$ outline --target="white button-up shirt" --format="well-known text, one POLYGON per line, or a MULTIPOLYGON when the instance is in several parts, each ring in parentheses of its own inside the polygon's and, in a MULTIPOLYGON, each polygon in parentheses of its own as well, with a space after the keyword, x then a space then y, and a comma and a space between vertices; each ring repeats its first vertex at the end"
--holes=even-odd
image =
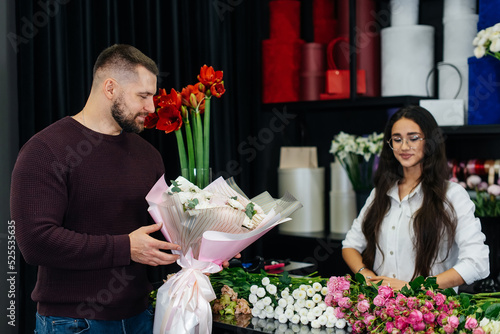
MULTIPOLYGON (((437 259, 431 268, 431 276, 437 275, 451 268, 455 269, 462 277, 467 284, 487 277, 489 273, 489 248, 484 243, 485 237, 481 230, 480 220, 474 216, 475 207, 465 189, 459 184, 448 182, 447 198, 454 207, 458 221, 454 243, 446 259, 448 242, 442 239, 437 259)), ((390 209, 382 223, 379 244, 381 250, 377 248, 373 270, 377 275, 396 278, 406 281, 410 281, 415 270, 415 253, 413 241, 413 216, 422 204, 423 194, 420 183, 411 193, 400 201, 398 187, 396 183, 388 192, 390 199, 390 209)), ((354 248, 361 254, 366 247, 367 243, 362 231, 361 225, 368 207, 374 199, 375 192, 373 189, 359 215, 355 220, 343 243, 343 248, 354 248)))

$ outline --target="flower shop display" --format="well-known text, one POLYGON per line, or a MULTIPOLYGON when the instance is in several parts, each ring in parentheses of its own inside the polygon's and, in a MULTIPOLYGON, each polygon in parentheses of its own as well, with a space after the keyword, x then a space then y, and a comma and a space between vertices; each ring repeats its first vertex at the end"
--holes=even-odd
POLYGON ((490 185, 482 180, 480 176, 476 175, 472 175, 467 178, 466 183, 467 187, 475 191, 476 196, 471 198, 474 203, 476 207, 475 215, 478 217, 500 217, 500 200, 496 197, 500 196, 500 185, 496 184, 492 184, 490 185))
POLYGON ((480 30, 477 34, 472 43, 474 47, 474 54, 476 58, 481 58, 486 55, 489 55, 496 58, 496 59, 500 60, 500 23, 498 23, 493 26, 480 30))
POLYGON ((371 190, 373 187, 372 173, 376 167, 376 159, 379 155, 382 149, 383 143, 383 134, 374 133, 366 137, 353 135, 341 132, 333 138, 330 151, 338 160, 346 171, 355 191, 366 190, 371 190))
POLYGON ((500 293, 458 294, 452 289, 438 289, 435 277, 418 277, 398 292, 380 283, 368 285, 361 274, 331 277, 327 279, 319 277, 291 277, 286 272, 281 275, 268 274, 263 271, 258 274, 245 272, 242 268, 229 268, 209 277, 215 290, 220 290, 224 286, 238 292, 238 296, 248 300, 252 307, 253 318, 242 327, 250 325, 272 332, 284 331, 290 329, 295 332, 307 333, 322 329, 327 333, 342 333, 346 332, 361 333, 471 333, 475 334, 498 333, 500 326, 500 293))
POLYGON ((225 91, 222 71, 216 71, 210 66, 204 65, 200 70, 198 77, 199 82, 194 85, 189 85, 179 92, 172 88, 168 95, 165 89, 160 89, 158 95, 154 96, 155 112, 147 116, 145 122, 145 128, 155 128, 167 133, 174 132, 177 138, 181 175, 202 188, 206 187, 210 180, 210 167, 209 163, 210 149, 210 124, 211 100, 212 96, 221 97, 225 91))
POLYGON ((275 200, 266 191, 250 200, 231 179, 225 181, 221 176, 202 190, 181 175, 168 186, 162 176, 148 194, 146 198, 150 206, 148 210, 156 223, 162 224, 161 230, 167 240, 181 246, 181 251, 171 251, 181 256, 177 263, 183 269, 171 277, 157 290, 154 329, 154 333, 188 333, 192 330, 202 333, 210 333, 212 320, 209 302, 216 297, 207 275, 219 272, 223 261, 230 259, 274 227, 289 220, 288 216, 302 205, 287 192, 281 199, 275 200))

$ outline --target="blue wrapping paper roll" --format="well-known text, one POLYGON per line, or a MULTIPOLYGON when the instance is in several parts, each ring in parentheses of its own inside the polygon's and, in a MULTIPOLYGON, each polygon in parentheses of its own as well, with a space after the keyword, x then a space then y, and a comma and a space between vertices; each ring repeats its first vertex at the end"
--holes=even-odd
POLYGON ((472 57, 468 58, 469 70, 469 92, 468 125, 491 124, 500 124, 500 60, 490 56, 485 56, 479 59, 472 57))
POLYGON ((500 15, 499 17, 500 9, 500 0, 479 0, 479 15, 478 30, 482 30, 494 25, 500 21, 500 15))

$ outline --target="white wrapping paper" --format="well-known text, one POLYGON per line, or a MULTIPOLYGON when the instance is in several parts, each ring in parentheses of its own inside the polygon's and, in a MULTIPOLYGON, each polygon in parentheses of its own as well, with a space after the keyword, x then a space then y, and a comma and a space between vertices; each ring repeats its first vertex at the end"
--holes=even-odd
POLYGON ((298 211, 291 215, 292 221, 279 227, 281 232, 296 233, 320 232, 324 230, 324 167, 317 168, 278 168, 278 191, 280 195, 286 190, 292 192, 303 205, 302 210, 298 211))
POLYGON ((432 26, 420 25, 414 26, 401 26, 385 28, 381 30, 382 68, 382 96, 397 96, 404 95, 427 96, 429 90, 429 95, 433 95, 434 89, 432 76, 429 81, 429 88, 426 87, 428 74, 433 70, 434 64, 434 29, 432 26))

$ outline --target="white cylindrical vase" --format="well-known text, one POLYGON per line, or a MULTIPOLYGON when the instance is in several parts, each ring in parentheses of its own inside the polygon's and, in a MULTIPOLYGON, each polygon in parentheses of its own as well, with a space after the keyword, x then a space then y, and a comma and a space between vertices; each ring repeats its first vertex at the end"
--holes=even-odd
POLYGON ((381 30, 382 70, 382 96, 392 96, 409 95, 424 96, 433 95, 434 91, 432 76, 427 80, 434 67, 434 27, 425 25, 418 25, 414 26, 407 26, 389 27, 381 30))
POLYGON ((278 168, 278 190, 280 198, 287 191, 302 203, 303 207, 295 212, 291 215, 292 221, 279 225, 280 232, 291 233, 301 233, 324 232, 324 186, 325 176, 323 167, 317 168, 278 168))
POLYGON ((466 60, 468 58, 473 56, 474 47, 472 44, 472 40, 477 36, 477 25, 479 16, 475 14, 470 14, 470 15, 458 17, 444 18, 443 23, 444 26, 443 31, 443 61, 446 61, 462 59, 466 60))
POLYGON ((401 26, 416 25, 418 24, 419 6, 419 0, 390 0, 391 22, 391 26, 401 26))
POLYGON ((330 208, 330 233, 344 234, 347 233, 351 226, 353 221, 356 217, 357 212, 356 207, 356 196, 346 171, 339 162, 334 162, 330 164, 331 174, 330 208))

